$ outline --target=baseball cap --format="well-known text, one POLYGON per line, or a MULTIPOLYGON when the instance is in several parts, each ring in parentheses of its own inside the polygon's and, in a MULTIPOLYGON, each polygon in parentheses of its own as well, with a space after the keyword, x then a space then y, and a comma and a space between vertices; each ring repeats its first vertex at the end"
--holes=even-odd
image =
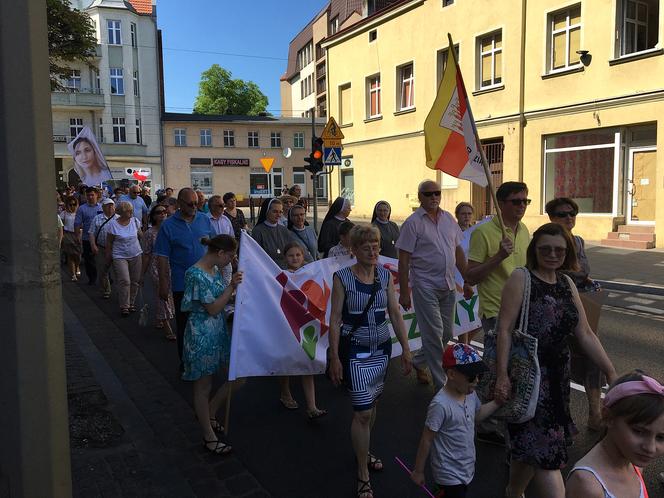
POLYGON ((113 200, 109 198, 105 198, 102 202, 102 206, 104 205, 111 204, 115 204, 113 200))
POLYGON ((479 375, 490 370, 475 349, 468 345, 459 343, 448 346, 444 351, 442 361, 444 369, 454 368, 465 375, 472 376, 479 375))

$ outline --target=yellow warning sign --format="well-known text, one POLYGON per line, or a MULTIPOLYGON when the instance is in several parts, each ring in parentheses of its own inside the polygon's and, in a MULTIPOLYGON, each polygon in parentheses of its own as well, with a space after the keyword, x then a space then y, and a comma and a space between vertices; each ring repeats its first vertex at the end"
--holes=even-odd
POLYGON ((265 170, 266 172, 270 172, 271 169, 273 165, 275 159, 271 157, 263 157, 259 159, 261 164, 265 170))
POLYGON ((321 135, 324 140, 340 140, 344 138, 344 136, 334 118, 330 117, 321 135))

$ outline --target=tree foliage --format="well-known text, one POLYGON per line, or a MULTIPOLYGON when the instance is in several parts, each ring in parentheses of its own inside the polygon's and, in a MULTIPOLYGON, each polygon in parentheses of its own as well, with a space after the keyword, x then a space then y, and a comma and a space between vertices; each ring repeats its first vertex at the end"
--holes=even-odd
POLYGON ((91 60, 95 53, 97 42, 94 24, 88 14, 75 9, 71 9, 67 0, 46 0, 47 8, 48 32, 50 79, 52 89, 62 88, 60 80, 69 77, 71 69, 65 63, 82 62, 93 65, 91 60))
POLYGON ((194 105, 194 114, 241 115, 257 115, 267 109, 268 99, 254 82, 232 78, 232 73, 214 63, 210 68, 202 73, 199 88, 199 92, 194 105))

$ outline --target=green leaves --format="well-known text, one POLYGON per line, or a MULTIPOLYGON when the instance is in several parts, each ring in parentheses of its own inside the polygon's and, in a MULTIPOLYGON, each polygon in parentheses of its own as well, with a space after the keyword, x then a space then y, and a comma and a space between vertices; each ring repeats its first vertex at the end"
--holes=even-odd
POLYGON ((202 74, 199 86, 199 92, 194 105, 194 114, 241 115, 257 115, 267 109, 268 99, 254 82, 232 78, 232 73, 215 63, 202 74))

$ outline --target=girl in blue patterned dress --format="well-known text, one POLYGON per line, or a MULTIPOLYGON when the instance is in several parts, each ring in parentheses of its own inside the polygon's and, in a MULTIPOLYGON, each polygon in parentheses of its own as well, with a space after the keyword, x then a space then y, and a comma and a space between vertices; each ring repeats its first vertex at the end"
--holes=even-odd
POLYGON ((230 338, 223 309, 242 280, 241 272, 234 274, 228 287, 224 285, 220 269, 229 264, 236 255, 237 243, 234 237, 227 235, 219 235, 211 239, 202 239, 201 243, 209 248, 207 253, 185 273, 185 287, 181 310, 190 312, 184 334, 183 362, 184 366, 183 380, 193 381, 194 408, 203 433, 204 445, 208 451, 218 454, 228 454, 232 448, 218 439, 217 432, 223 432, 223 427, 216 421, 216 414, 227 396, 226 383, 220 387, 211 399, 212 376, 221 368, 227 369, 230 355, 230 338))
POLYGON ((403 351, 401 358, 404 375, 411 373, 411 356, 405 326, 402 319, 390 272, 377 264, 380 251, 380 233, 376 227, 357 224, 350 233, 352 251, 357 259, 357 263, 334 273, 330 321, 330 378, 336 386, 343 380, 349 391, 354 412, 351 428, 351 438, 357 461, 357 498, 374 498, 369 478, 369 470, 382 470, 383 466, 381 460, 369 453, 371 429, 375 420, 376 411, 375 402, 382 392, 392 347, 392 341, 386 319, 387 314, 403 351), (363 315, 374 291, 376 297, 363 315))

